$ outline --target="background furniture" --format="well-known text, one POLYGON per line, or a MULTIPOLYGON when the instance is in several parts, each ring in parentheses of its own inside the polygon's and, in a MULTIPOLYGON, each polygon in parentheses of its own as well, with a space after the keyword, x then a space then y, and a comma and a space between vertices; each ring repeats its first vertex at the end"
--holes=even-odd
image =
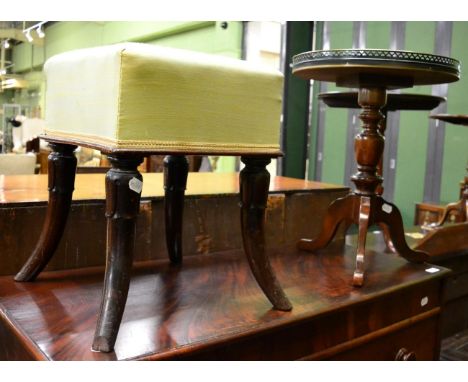
MULTIPOLYGON (((441 217, 440 220, 424 227, 428 228, 434 228, 442 226, 446 222, 450 215, 454 213, 458 216, 458 220, 466 222, 468 214, 468 163, 466 169, 466 174, 463 181, 460 199, 458 202, 448 204, 445 208, 441 217)), ((468 115, 455 115, 439 114, 430 116, 430 118, 436 119, 455 124, 459 125, 468 126, 468 115)))
POLYGON ((7 154, 0 154, 0 175, 15 175, 34 174, 36 166, 36 155, 32 154, 15 154, 9 153, 7 154))
POLYGON ((321 233, 314 240, 302 239, 298 244, 299 248, 313 252, 326 246, 333 236, 340 222, 357 224, 359 228, 359 237, 357 249, 356 267, 352 282, 356 286, 362 286, 364 281, 365 261, 365 246, 368 227, 374 224, 383 224, 387 226, 391 242, 398 254, 410 261, 421 262, 427 259, 427 255, 410 249, 405 242, 402 218, 396 206, 384 200, 377 192, 378 186, 382 183, 382 179, 377 173, 377 167, 384 149, 384 140, 379 130, 382 115, 380 111, 386 104, 387 90, 408 87, 457 81, 459 77, 459 65, 458 61, 445 57, 413 52, 377 50, 336 50, 305 52, 293 58, 293 73, 304 79, 334 82, 339 86, 359 87, 358 102, 362 109, 360 117, 363 123, 363 132, 355 137, 355 150, 358 172, 351 177, 357 188, 345 198, 335 201, 329 208, 329 212, 324 220, 321 233))
MULTIPOLYGON (((429 225, 432 223, 436 223, 441 220, 443 216, 446 209, 446 205, 437 205, 429 203, 416 203, 415 206, 414 225, 425 226, 429 225)), ((449 215, 446 221, 451 223, 462 222, 462 215, 456 210, 452 210, 449 215)))
MULTIPOLYGON (((241 250, 243 245, 240 225, 239 194, 239 173, 189 173, 184 203, 184 227, 181 240, 184 244, 184 257, 205 255, 232 250, 241 250)), ((0 176, 0 247, 2 251, 0 258, 0 275, 15 275, 32 252, 41 233, 42 224, 46 216, 48 196, 47 185, 47 175, 0 176), (17 240, 27 236, 29 240, 17 240)), ((52 259, 46 267, 48 271, 104 266, 106 246, 105 191, 105 174, 76 174, 75 189, 68 219, 62 238, 52 259)), ((272 176, 270 182, 266 211, 265 242, 267 252, 276 247, 293 246, 302 236, 318 234, 318 224, 310 224, 308 216, 313 213, 319 222, 323 217, 329 204, 338 197, 345 196, 349 189, 343 186, 272 176)), ((142 173, 145 186, 142 192, 139 215, 136 224, 134 261, 167 260, 167 249, 164 241, 165 227, 161 224, 164 213, 164 181, 162 173, 142 173)), ((345 240, 341 229, 335 239, 341 241, 345 240)))

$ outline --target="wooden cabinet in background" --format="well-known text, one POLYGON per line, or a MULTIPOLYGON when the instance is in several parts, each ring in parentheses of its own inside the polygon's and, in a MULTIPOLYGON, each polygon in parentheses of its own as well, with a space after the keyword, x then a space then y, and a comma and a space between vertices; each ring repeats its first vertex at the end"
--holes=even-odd
MULTIPOLYGON (((446 205, 438 205, 426 203, 416 203, 415 208, 414 225, 420 226, 424 224, 434 223, 440 220, 443 214, 446 205)), ((455 210, 448 219, 448 222, 454 223, 457 222, 462 222, 461 217, 455 210)))

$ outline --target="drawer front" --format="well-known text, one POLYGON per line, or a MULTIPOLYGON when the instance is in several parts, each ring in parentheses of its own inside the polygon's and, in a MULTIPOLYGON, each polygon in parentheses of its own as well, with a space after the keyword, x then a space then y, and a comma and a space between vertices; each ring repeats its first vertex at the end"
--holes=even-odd
POLYGON ((338 348, 336 354, 330 354, 321 359, 338 360, 437 360, 439 356, 438 330, 439 324, 439 316, 438 314, 415 323, 383 334, 376 333, 377 337, 368 336, 368 339, 361 342, 356 340, 348 349, 341 351, 338 348))

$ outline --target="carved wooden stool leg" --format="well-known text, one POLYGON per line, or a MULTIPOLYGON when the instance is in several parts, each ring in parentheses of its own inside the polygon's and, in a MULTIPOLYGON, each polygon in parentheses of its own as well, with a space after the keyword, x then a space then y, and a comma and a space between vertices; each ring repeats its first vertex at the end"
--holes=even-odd
POLYGON ((164 178, 165 200, 165 216, 166 244, 168 253, 171 263, 179 265, 182 261, 182 231, 183 219, 184 197, 186 187, 189 165, 187 158, 183 155, 170 155, 165 157, 164 162, 164 178))
POLYGON ((106 270, 101 304, 92 349, 96 351, 109 352, 113 350, 126 302, 129 286, 135 238, 136 220, 139 212, 140 198, 143 183, 141 174, 137 171, 137 166, 141 163, 143 158, 139 156, 123 155, 109 155, 109 159, 112 165, 106 176, 106 202, 107 236, 106 270))
POLYGON ((266 165, 270 162, 270 158, 260 157, 242 157, 241 159, 245 166, 240 175, 241 220, 242 232, 244 247, 252 272, 262 290, 273 305, 275 309, 286 311, 292 310, 292 306, 281 287, 275 276, 272 268, 265 251, 265 237, 264 233, 265 213, 268 195, 270 175, 266 169, 266 165))
POLYGON ((40 237, 32 254, 22 268, 15 277, 15 281, 33 281, 45 267, 52 257, 59 243, 64 231, 72 199, 77 161, 73 153, 77 146, 54 143, 49 143, 52 151, 48 158, 48 182, 49 198, 45 221, 42 230, 40 237))
POLYGON ((341 198, 337 199, 330 204, 322 224, 321 230, 315 239, 300 239, 296 246, 300 249, 313 252, 318 250, 327 246, 334 236, 339 225, 342 221, 348 227, 353 223, 357 223, 354 218, 357 211, 356 209, 359 205, 359 198, 351 194, 341 198))

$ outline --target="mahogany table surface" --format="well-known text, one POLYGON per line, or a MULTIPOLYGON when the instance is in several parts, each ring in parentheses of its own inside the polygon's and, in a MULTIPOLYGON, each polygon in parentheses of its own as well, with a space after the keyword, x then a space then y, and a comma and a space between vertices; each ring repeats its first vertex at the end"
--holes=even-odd
MULTIPOLYGON (((36 202, 46 202, 48 198, 47 182, 49 177, 45 174, 40 175, 0 175, 0 204, 36 202)), ((239 194, 239 173, 189 173, 187 184, 186 197, 204 195, 239 194)), ((105 200, 105 174, 76 174, 75 187, 73 201, 94 200, 105 200)), ((272 176, 270 182, 270 192, 275 193, 304 191, 337 190, 348 189, 344 186, 277 176, 272 176)), ((143 183, 142 198, 160 198, 164 196, 163 179, 163 173, 143 173, 143 183)))
MULTIPOLYGON (((36 359, 53 360, 89 360, 162 359, 179 358, 221 344, 225 345, 242 339, 297 325, 320 316, 322 323, 312 332, 308 329, 307 336, 314 336, 306 342, 309 347, 317 346, 320 337, 326 347, 332 346, 335 338, 356 338, 404 319, 411 324, 413 317, 439 314, 440 279, 450 272, 441 266, 436 273, 426 271, 431 265, 410 263, 395 255, 369 252, 365 285, 361 288, 352 287, 355 254, 353 248, 327 250, 315 255, 284 248, 270 254, 278 278, 294 307, 290 312, 274 311, 254 280, 242 251, 230 251, 186 258, 182 267, 170 267, 167 261, 144 263, 134 266, 128 299, 114 353, 91 352, 91 346, 101 295, 103 268, 92 268, 69 271, 44 272, 34 283, 16 283, 11 276, 0 277, 0 320, 13 327, 23 344, 36 359), (338 317, 335 313, 353 308, 355 315, 342 315, 338 317), (371 308, 365 305, 377 299, 381 302, 371 308), (427 300, 425 304, 420 303, 422 297, 427 300)), ((295 335, 303 338, 306 333, 300 328, 295 335)), ((287 335, 285 344, 293 340, 287 335)), ((262 350, 255 355, 261 358, 262 350)))

